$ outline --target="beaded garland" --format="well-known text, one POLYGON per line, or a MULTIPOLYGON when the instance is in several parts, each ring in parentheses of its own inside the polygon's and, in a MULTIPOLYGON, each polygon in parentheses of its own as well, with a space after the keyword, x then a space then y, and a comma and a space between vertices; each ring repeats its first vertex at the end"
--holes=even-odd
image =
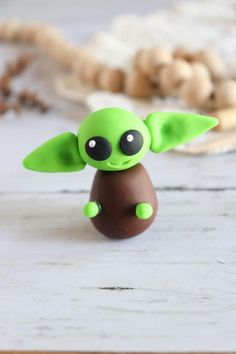
POLYGON ((50 58, 73 73, 84 84, 95 88, 112 92, 122 92, 133 98, 145 98, 155 95, 162 97, 175 96, 185 101, 188 106, 198 108, 205 111, 210 111, 236 107, 236 81, 227 77, 224 63, 216 53, 209 49, 192 52, 185 48, 178 48, 171 53, 164 48, 160 47, 139 50, 134 56, 131 70, 127 72, 118 68, 112 68, 96 60, 87 48, 77 47, 67 39, 63 35, 57 28, 49 25, 37 23, 27 23, 15 20, 0 23, 0 41, 11 41, 35 45, 50 58))

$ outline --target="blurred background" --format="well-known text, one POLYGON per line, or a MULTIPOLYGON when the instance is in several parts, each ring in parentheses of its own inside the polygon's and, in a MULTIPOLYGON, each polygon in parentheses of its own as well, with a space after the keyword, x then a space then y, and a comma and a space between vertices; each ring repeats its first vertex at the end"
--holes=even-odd
POLYGON ((1 5, 0 20, 19 18, 29 21, 38 21, 49 22, 57 26, 70 25, 68 29, 64 29, 66 33, 76 40, 81 43, 85 41, 97 31, 106 30, 110 28, 111 21, 113 17, 126 13, 131 14, 138 14, 143 15, 148 14, 172 3, 172 0, 167 0, 127 1, 123 0, 119 1, 113 1, 101 0, 97 1, 93 0, 68 0, 38 1, 22 0, 18 1, 14 0, 1 0, 1 5))
MULTIPOLYGON (((235 1, 230 0, 188 1, 116 1, 58 1, 35 0, 6 1, 1 0, 0 23, 1 118, 0 123, 4 139, 21 135, 25 138, 19 141, 15 139, 14 146, 8 152, 8 157, 1 155, 6 177, 3 183, 4 188, 11 190, 15 186, 24 190, 31 182, 31 175, 21 169, 21 160, 24 155, 40 142, 66 129, 76 131, 81 119, 90 112, 105 106, 119 106, 135 112, 143 118, 151 111, 186 111, 212 115, 220 119, 219 130, 209 134, 192 145, 181 148, 178 152, 187 154, 180 160, 186 165, 193 155, 207 154, 212 165, 211 169, 215 171, 217 162, 212 154, 222 153, 235 151, 236 103, 235 59, 236 49, 236 20, 235 1), (16 179, 15 169, 22 179, 16 179)), ((174 185, 173 180, 160 172, 160 183, 167 182, 174 185)), ((234 156, 221 157, 230 169, 234 168, 226 160, 232 161, 234 156)), ((166 163, 175 161, 175 157, 159 157, 166 163)), ((48 184, 50 176, 43 177, 48 184)), ((185 183, 192 183, 187 176, 185 183)), ((65 184, 65 177, 58 176, 62 180, 65 184)), ((204 160, 198 160, 201 165, 204 160)), ((4 142, 0 148, 4 149, 4 142)))

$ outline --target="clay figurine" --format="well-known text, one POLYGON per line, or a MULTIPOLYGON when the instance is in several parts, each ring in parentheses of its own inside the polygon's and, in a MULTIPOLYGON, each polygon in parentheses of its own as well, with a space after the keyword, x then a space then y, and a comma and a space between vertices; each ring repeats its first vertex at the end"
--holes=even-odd
POLYGON ((181 144, 185 143, 202 134, 217 125, 218 121, 216 118, 186 113, 160 112, 149 114, 146 119, 142 120, 135 115, 123 109, 117 108, 107 108, 94 112, 83 120, 79 128, 77 136, 70 132, 63 133, 44 143, 25 158, 23 163, 25 167, 31 170, 43 172, 70 172, 79 171, 85 168, 86 164, 93 166, 97 169, 90 194, 90 200, 84 207, 84 213, 86 217, 90 218, 95 228, 108 237, 121 239, 128 238, 139 234, 146 230, 152 223, 157 213, 158 205, 156 194, 151 181, 143 165, 140 163, 149 150, 159 153, 169 150, 181 144))

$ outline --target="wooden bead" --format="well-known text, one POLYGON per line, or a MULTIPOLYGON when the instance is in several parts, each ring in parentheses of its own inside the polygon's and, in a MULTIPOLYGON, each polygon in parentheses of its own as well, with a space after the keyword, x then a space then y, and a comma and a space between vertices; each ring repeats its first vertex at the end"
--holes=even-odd
POLYGON ((63 45, 62 47, 60 42, 56 42, 52 41, 51 44, 49 40, 48 42, 45 42, 45 48, 41 47, 41 49, 43 48, 46 54, 53 60, 60 64, 62 64, 62 59, 61 59, 64 53, 64 47, 63 45))
POLYGON ((182 98, 186 103, 188 106, 193 107, 201 107, 213 92, 213 86, 212 82, 208 79, 204 79, 200 77, 194 77, 185 82, 181 88, 181 92, 180 94, 182 98))
POLYGON ((224 108, 229 107, 236 106, 236 81, 230 80, 226 80, 221 82, 215 86, 215 95, 216 107, 219 108, 224 108))
POLYGON ((75 74, 80 76, 82 69, 82 65, 87 62, 97 64, 93 58, 89 50, 85 48, 73 47, 70 51, 70 58, 67 63, 68 66, 75 74))
POLYGON ((17 41, 21 32, 22 28, 22 24, 20 21, 16 20, 12 20, 12 21, 3 22, 1 25, 0 34, 0 39, 8 41, 17 41))
POLYGON ((73 69, 72 68, 74 67, 74 63, 78 61, 79 60, 90 59, 90 56, 85 54, 86 53, 79 49, 81 48, 74 48, 74 46, 69 42, 64 41, 60 42, 55 42, 50 50, 49 48, 46 53, 47 53, 49 57, 59 64, 67 68, 73 69))
POLYGON ((218 118, 219 122, 220 123, 216 126, 215 130, 220 131, 229 130, 227 129, 232 129, 236 128, 236 108, 225 108, 227 109, 223 109, 212 112, 211 113, 212 116, 218 118))
POLYGON ((76 72, 78 71, 77 69, 78 63, 80 63, 83 59, 83 61, 88 60, 86 61, 91 60, 91 58, 90 54, 85 52, 82 48, 77 48, 72 45, 69 43, 65 46, 63 46, 60 50, 60 47, 56 47, 58 48, 57 52, 54 53, 54 60, 58 62, 60 64, 64 66, 64 67, 76 72))
POLYGON ((205 100, 201 106, 201 107, 205 112, 209 112, 215 110, 216 108, 215 96, 214 92, 214 88, 213 86, 213 90, 212 92, 206 100, 205 100))
POLYGON ((171 63, 173 59, 171 53, 164 48, 160 47, 154 47, 156 48, 151 48, 149 52, 150 58, 150 69, 151 73, 155 74, 156 73, 162 68, 168 64, 170 64, 171 63))
POLYGON ((174 87, 176 88, 182 84, 182 82, 191 78, 193 74, 191 65, 185 61, 179 59, 177 60, 176 60, 172 63, 169 66, 170 80, 171 80, 174 87))
POLYGON ((173 55, 173 57, 176 59, 181 59, 186 61, 191 62, 194 60, 195 56, 196 55, 187 48, 185 47, 178 47, 174 50, 173 55))
POLYGON ((147 49, 141 49, 135 54, 133 62, 134 69, 135 69, 142 72, 143 73, 149 75, 151 74, 150 55, 149 50, 147 49))
POLYGON ((18 41, 24 43, 30 44, 34 44, 36 43, 36 39, 41 30, 42 25, 41 25, 37 23, 25 23, 23 24, 22 24, 21 28, 19 31, 17 38, 18 41))
POLYGON ((190 79, 192 77, 193 73, 191 65, 183 60, 177 59, 170 64, 166 66, 160 71, 159 78, 160 88, 163 95, 167 95, 171 94, 175 95, 185 81, 190 79))
POLYGON ((91 60, 82 60, 81 63, 80 68, 78 65, 77 72, 77 73, 82 82, 90 86, 97 87, 98 85, 99 80, 99 76, 100 72, 104 69, 105 66, 102 64, 90 59, 91 60))
POLYGON ((208 68, 213 79, 217 80, 221 79, 225 77, 225 66, 223 62, 219 56, 213 51, 209 49, 210 50, 203 50, 198 52, 195 57, 195 60, 200 62, 206 65, 208 68))
POLYGON ((98 83, 99 72, 102 70, 101 66, 99 65, 94 61, 93 60, 85 61, 82 60, 81 67, 80 66, 79 76, 82 82, 90 86, 94 86, 95 87, 98 83))
POLYGON ((133 71, 126 75, 124 89, 126 94, 132 97, 139 98, 145 98, 150 96, 152 92, 152 86, 150 81, 148 77, 142 73, 137 71, 133 71))
POLYGON ((75 59, 74 56, 75 51, 73 46, 69 43, 68 43, 62 47, 61 46, 61 51, 58 47, 59 51, 55 54, 57 55, 55 58, 57 62, 67 68, 69 68, 73 67, 73 63, 75 59))
POLYGON ((208 68, 203 64, 199 62, 193 62, 192 64, 193 76, 199 78, 197 77, 201 77, 202 79, 206 79, 205 78, 210 80, 210 72, 208 68))
POLYGON ((161 69, 158 76, 159 94, 161 97, 165 97, 171 94, 173 90, 173 87, 172 82, 170 79, 170 71, 168 66, 165 66, 165 67, 161 69))
POLYGON ((40 49, 44 50, 46 53, 51 52, 54 50, 55 44, 59 43, 65 39, 64 37, 58 29, 48 25, 43 25, 40 30, 37 34, 35 40, 40 49))
POLYGON ((124 73, 123 71, 118 69, 104 68, 104 69, 100 71, 98 79, 98 87, 103 90, 114 92, 118 92, 122 91, 124 82, 124 73))
POLYGON ((153 47, 155 48, 145 49, 139 50, 136 54, 134 58, 134 65, 135 69, 139 70, 145 74, 151 76, 149 75, 154 75, 164 66, 168 64, 172 61, 172 55, 165 49, 161 47, 153 47))

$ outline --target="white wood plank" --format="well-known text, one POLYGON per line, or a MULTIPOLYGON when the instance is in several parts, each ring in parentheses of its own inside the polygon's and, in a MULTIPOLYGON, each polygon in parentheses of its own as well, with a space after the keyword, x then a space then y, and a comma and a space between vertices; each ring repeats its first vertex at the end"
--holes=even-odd
POLYGON ((236 347, 235 327, 236 317, 236 244, 235 231, 236 225, 235 192, 159 192, 160 208, 159 216, 152 227, 144 235, 125 241, 112 241, 98 234, 87 220, 81 215, 81 205, 89 198, 87 194, 57 194, 1 195, 0 202, 0 349, 107 350, 186 351, 234 351, 236 347))
MULTIPOLYGON (((33 149, 46 140, 64 131, 71 131, 76 133, 80 120, 75 117, 75 111, 70 111, 68 106, 63 106, 62 111, 52 111, 49 115, 43 116, 36 113, 26 113, 21 118, 15 119, 8 117, 0 120, 0 155, 1 177, 0 191, 22 192, 31 191, 89 190, 91 186, 92 181, 95 170, 89 167, 82 171, 77 173, 65 174, 40 174, 25 170, 21 164, 23 157, 33 149)), ((236 154, 230 154, 226 155, 194 157, 185 156, 173 153, 157 154, 149 153, 144 163, 152 178, 154 186, 160 188, 174 188, 178 187, 185 188, 236 188, 236 154)), ((79 119, 85 113, 80 110, 78 112, 79 119)))

